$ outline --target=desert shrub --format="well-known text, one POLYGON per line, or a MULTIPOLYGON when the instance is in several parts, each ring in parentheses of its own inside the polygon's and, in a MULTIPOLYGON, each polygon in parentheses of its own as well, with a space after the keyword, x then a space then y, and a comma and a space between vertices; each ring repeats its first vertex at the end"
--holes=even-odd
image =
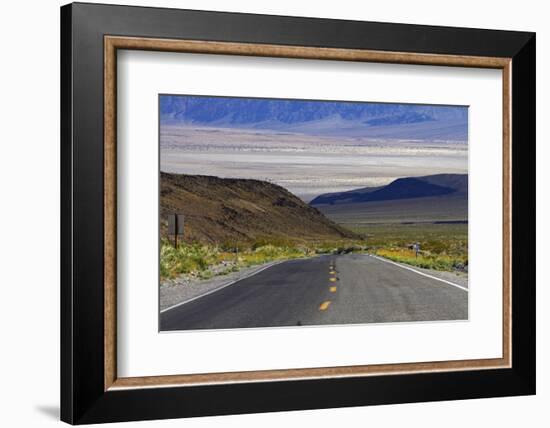
POLYGON ((170 278, 181 274, 195 272, 197 273, 203 271, 213 264, 217 262, 219 252, 217 247, 210 247, 198 244, 190 244, 182 243, 175 249, 169 242, 163 241, 161 245, 160 258, 160 273, 162 278, 170 278))
POLYGON ((236 251, 234 244, 215 246, 196 244, 181 243, 176 250, 169 241, 163 241, 161 246, 160 259, 160 274, 162 279, 172 278, 184 274, 192 274, 204 279, 209 278, 216 274, 225 273, 238 270, 243 267, 261 264, 276 260, 282 260, 302 257, 313 254, 313 250, 305 247, 277 246, 269 243, 255 248, 243 247, 236 251), (217 273, 211 271, 212 266, 227 263, 227 269, 216 269, 217 273))
POLYGON ((454 256, 450 256, 445 254, 434 254, 424 251, 416 257, 414 251, 408 249, 398 248, 384 249, 377 249, 375 253, 381 256, 394 261, 424 268, 437 270, 450 271, 457 269, 457 265, 467 265, 467 258, 454 256))

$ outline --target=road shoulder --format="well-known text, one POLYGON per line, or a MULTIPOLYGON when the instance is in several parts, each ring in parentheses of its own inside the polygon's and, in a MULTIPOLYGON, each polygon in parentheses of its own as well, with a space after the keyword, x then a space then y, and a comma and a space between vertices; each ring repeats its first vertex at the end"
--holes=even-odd
POLYGON ((168 283, 161 284, 159 293, 160 307, 161 312, 174 306, 179 305, 203 296, 219 290, 241 280, 254 275, 268 268, 283 262, 284 261, 274 261, 269 263, 241 269, 238 271, 225 274, 202 280, 198 279, 191 281, 180 281, 176 280, 168 283))
POLYGON ((428 275, 440 280, 452 283, 464 288, 468 289, 468 273, 458 272, 441 271, 430 269, 423 268, 406 264, 393 261, 380 256, 371 255, 371 256, 384 261, 400 266, 404 268, 412 271, 416 271, 422 274, 428 275))

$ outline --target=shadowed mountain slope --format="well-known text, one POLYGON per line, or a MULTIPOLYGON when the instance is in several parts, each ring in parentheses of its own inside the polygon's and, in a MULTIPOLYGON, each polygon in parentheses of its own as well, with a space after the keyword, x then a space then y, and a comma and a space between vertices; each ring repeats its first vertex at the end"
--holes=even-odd
POLYGON ((252 243, 256 241, 300 243, 358 238, 355 234, 339 226, 327 218, 319 211, 280 186, 259 180, 239 179, 226 179, 210 176, 172 174, 161 172, 161 234, 165 237, 167 232, 166 221, 167 215, 171 213, 183 213, 185 217, 185 240, 189 242, 198 242, 214 244, 252 243))
POLYGON ((463 195, 467 198, 468 186, 468 176, 465 174, 439 174, 431 176, 400 178, 385 186, 370 188, 361 188, 345 192, 331 193, 321 195, 313 199, 309 204, 313 206, 321 205, 348 204, 378 201, 384 201, 432 197, 448 195, 463 195))

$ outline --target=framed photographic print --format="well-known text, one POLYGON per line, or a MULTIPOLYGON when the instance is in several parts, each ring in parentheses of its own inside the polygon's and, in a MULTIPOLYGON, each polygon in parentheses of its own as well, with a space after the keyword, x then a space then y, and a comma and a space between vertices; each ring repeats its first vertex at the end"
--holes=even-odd
POLYGON ((535 394, 535 37, 533 33, 75 3, 61 8, 62 241, 61 346, 62 420, 74 424, 535 394))

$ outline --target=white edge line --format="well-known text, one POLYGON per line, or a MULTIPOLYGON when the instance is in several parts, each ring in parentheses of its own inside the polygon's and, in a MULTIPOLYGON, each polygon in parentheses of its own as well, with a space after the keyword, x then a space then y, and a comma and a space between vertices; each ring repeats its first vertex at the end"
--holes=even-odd
POLYGON ((460 285, 428 274, 422 272, 415 269, 392 261, 372 254, 370 256, 376 259, 395 265, 404 269, 409 270, 423 276, 442 282, 460 289, 469 293, 469 289, 460 285))
POLYGON ((161 314, 187 303, 191 302, 211 294, 236 283, 240 281, 251 277, 269 268, 289 260, 280 260, 282 261, 273 262, 247 275, 224 284, 205 293, 183 301, 164 309, 160 311, 161 314))

